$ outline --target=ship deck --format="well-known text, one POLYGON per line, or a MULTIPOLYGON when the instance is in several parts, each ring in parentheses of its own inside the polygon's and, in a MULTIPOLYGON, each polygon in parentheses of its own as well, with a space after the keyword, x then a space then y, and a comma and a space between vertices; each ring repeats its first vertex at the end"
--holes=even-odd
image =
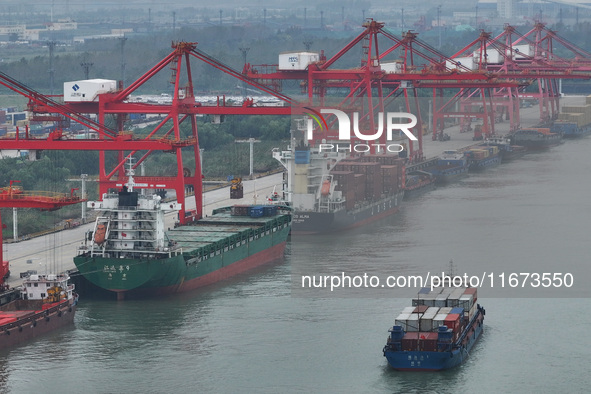
POLYGON ((166 231, 166 235, 170 241, 176 242, 175 247, 181 247, 184 253, 193 254, 200 248, 206 253, 210 250, 215 250, 244 241, 248 241, 259 236, 275 227, 279 226, 289 221, 288 215, 279 215, 260 217, 238 216, 233 216, 229 213, 221 212, 188 224, 166 231))

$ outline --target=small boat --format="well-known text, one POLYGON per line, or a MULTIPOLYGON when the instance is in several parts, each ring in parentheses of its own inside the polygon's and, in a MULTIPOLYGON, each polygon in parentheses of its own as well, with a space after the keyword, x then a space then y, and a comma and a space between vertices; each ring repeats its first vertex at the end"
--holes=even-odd
POLYGON ((23 282, 23 287, 5 291, 1 296, 0 315, 0 349, 8 348, 25 342, 59 328, 72 324, 76 310, 78 296, 74 291, 74 285, 68 283, 69 275, 63 274, 38 275, 34 274, 27 277, 23 282))

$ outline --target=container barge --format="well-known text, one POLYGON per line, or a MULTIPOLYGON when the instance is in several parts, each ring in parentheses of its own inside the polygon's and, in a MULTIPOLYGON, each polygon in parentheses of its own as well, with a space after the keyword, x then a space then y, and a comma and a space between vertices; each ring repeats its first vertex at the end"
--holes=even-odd
POLYGON ((489 167, 495 166, 501 163, 501 157, 499 149, 497 146, 490 146, 483 145, 476 147, 465 150, 464 153, 467 158, 469 171, 480 171, 489 167))
POLYGON ((591 134, 591 96, 587 96, 586 99, 585 105, 579 106, 563 106, 561 110, 562 112, 558 114, 558 119, 553 124, 550 129, 552 133, 562 134, 564 138, 576 138, 591 134))
POLYGON ((466 360, 474 345, 483 332, 483 323, 485 311, 477 302, 477 289, 464 287, 442 287, 432 289, 424 288, 419 291, 418 297, 412 300, 412 306, 406 308, 396 317, 394 326, 389 330, 390 334, 383 349, 383 354, 392 368, 402 371, 438 371, 448 369, 459 365, 466 360))
POLYGON ((550 128, 530 128, 528 129, 520 129, 509 135, 512 145, 517 145, 522 146, 530 150, 539 150, 558 145, 562 142, 562 134, 550 132, 550 128))
POLYGON ((469 163, 466 156, 463 152, 452 150, 448 150, 443 152, 443 153, 434 167, 426 169, 435 176, 437 184, 447 184, 464 176, 467 175, 469 167, 469 163))
POLYGON ((282 258, 291 225, 291 213, 288 207, 276 205, 238 205, 214 210, 211 216, 166 230, 164 222, 165 212, 181 210, 178 202, 163 202, 158 194, 142 195, 133 190, 133 180, 132 175, 122 191, 104 194, 102 201, 87 202, 89 207, 100 211, 93 229, 88 231, 74 261, 77 268, 86 279, 99 287, 116 293, 119 301, 128 296, 146 297, 186 291, 210 284, 256 267, 282 258))

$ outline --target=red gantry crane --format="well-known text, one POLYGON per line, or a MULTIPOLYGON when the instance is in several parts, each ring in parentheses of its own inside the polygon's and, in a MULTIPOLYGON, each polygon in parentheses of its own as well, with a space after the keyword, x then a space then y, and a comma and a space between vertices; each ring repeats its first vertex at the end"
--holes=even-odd
MULTIPOLYGON (((43 210, 55 210, 65 206, 80 203, 86 201, 73 194, 76 189, 72 189, 70 195, 50 192, 23 191, 22 187, 13 186, 13 183, 21 181, 11 181, 9 186, 0 189, 0 208, 39 208, 43 210)), ((2 233, 2 221, 0 215, 0 261, 2 264, 0 275, 0 288, 6 291, 6 285, 4 285, 4 280, 9 268, 8 262, 3 260, 2 233)))
MULTIPOLYGON (((418 122, 412 130, 417 140, 417 147, 410 138, 408 142, 409 158, 412 163, 423 159, 422 146, 423 123, 421 119, 421 110, 426 105, 420 105, 418 89, 423 88, 433 89, 433 105, 444 107, 441 103, 444 91, 473 88, 484 89, 505 86, 517 87, 517 82, 500 80, 495 74, 480 70, 473 70, 459 64, 453 63, 451 59, 417 39, 417 34, 410 31, 398 38, 384 28, 383 23, 369 19, 363 24, 364 30, 341 50, 328 60, 322 51, 318 59, 298 69, 288 69, 279 65, 245 65, 244 74, 278 90, 282 89, 283 81, 298 80, 308 99, 308 105, 322 106, 329 104, 331 90, 340 89, 346 91, 337 106, 347 108, 361 109, 359 117, 363 134, 374 135, 378 121, 376 113, 384 113, 385 109, 392 108, 394 112, 405 111, 416 115, 418 122), (359 67, 345 69, 334 67, 337 62, 359 45, 362 49, 362 57, 359 67), (400 56, 392 60, 392 54, 400 56)), ((443 116, 434 116, 434 138, 443 130, 443 116)), ((336 138, 335 119, 329 125, 329 134, 315 134, 317 140, 329 137, 336 138)), ((385 132, 380 143, 385 143, 385 132)), ((484 117, 489 115, 480 115, 477 111, 476 116, 484 117)))
MULTIPOLYGON (((100 196, 112 188, 121 188, 125 182, 124 165, 129 156, 140 155, 133 168, 138 166, 156 151, 166 151, 174 153, 177 159, 177 174, 170 176, 157 177, 151 176, 136 176, 136 188, 165 189, 174 189, 182 208, 179 218, 181 224, 188 220, 185 214, 185 192, 191 188, 197 196, 202 194, 202 174, 200 164, 196 116, 204 114, 213 115, 249 115, 266 114, 287 115, 291 113, 291 99, 248 78, 197 49, 197 43, 179 42, 172 45, 173 51, 138 79, 126 88, 121 87, 101 94, 87 101, 67 102, 58 102, 33 90, 4 74, 0 74, 0 84, 5 86, 29 98, 29 110, 36 119, 69 119, 80 123, 99 134, 99 139, 67 139, 60 130, 50 133, 47 138, 34 138, 28 131, 16 133, 16 137, 0 139, 0 149, 59 150, 96 150, 100 152, 99 186, 100 196), (205 105, 196 101, 190 59, 196 58, 279 99, 288 105, 270 107, 258 106, 251 100, 246 100, 240 105, 227 104, 222 96, 215 105, 205 105), (174 91, 171 104, 157 104, 134 102, 130 96, 159 72, 169 68, 174 91), (138 137, 123 129, 125 117, 131 114, 158 114, 164 116, 159 124, 146 137, 138 137), (105 151, 117 151, 117 162, 113 168, 106 169, 105 151), (194 165, 191 169, 183 164, 183 148, 193 150, 189 154, 194 165), (117 130, 106 128, 105 122, 108 115, 117 117, 117 130), (189 136, 182 136, 181 126, 184 122, 190 125, 189 136), (96 121, 90 118, 88 114, 96 116, 96 121)), ((196 198, 196 214, 191 218, 200 218, 202 214, 202 198, 196 198)))

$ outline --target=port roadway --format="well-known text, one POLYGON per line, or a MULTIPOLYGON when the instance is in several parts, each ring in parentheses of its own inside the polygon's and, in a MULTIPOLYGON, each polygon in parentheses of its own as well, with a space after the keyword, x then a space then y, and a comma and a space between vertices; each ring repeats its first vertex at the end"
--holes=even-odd
MULTIPOLYGON (((11 286, 17 286, 23 283, 19 273, 31 270, 36 270, 38 274, 63 271, 75 268, 73 258, 77 252, 77 248, 83 241, 86 231, 93 228, 94 222, 68 229, 18 242, 4 244, 4 258, 10 262, 11 277, 6 282, 11 286)), ((242 204, 263 203, 276 187, 277 192, 281 191, 282 174, 278 173, 253 180, 243 180, 244 190, 244 198, 230 200, 229 186, 205 192, 202 197, 205 215, 210 215, 214 209, 235 204, 242 204)), ((423 151, 427 160, 434 158, 446 150, 455 150, 462 149, 478 143, 472 140, 473 132, 460 133, 459 126, 453 126, 445 129, 445 133, 449 134, 451 139, 447 141, 431 141, 431 134, 424 135, 423 151)), ((521 119, 523 127, 531 126, 536 123, 539 115, 539 110, 537 105, 530 108, 521 108, 521 119)), ((561 100, 561 105, 584 105, 585 97, 569 97, 561 100)), ((501 135, 509 133, 508 121, 495 124, 496 134, 501 135)), ((195 202, 194 197, 187 197, 186 210, 195 209, 195 202)), ((166 225, 172 227, 176 215, 168 215, 166 225)))

